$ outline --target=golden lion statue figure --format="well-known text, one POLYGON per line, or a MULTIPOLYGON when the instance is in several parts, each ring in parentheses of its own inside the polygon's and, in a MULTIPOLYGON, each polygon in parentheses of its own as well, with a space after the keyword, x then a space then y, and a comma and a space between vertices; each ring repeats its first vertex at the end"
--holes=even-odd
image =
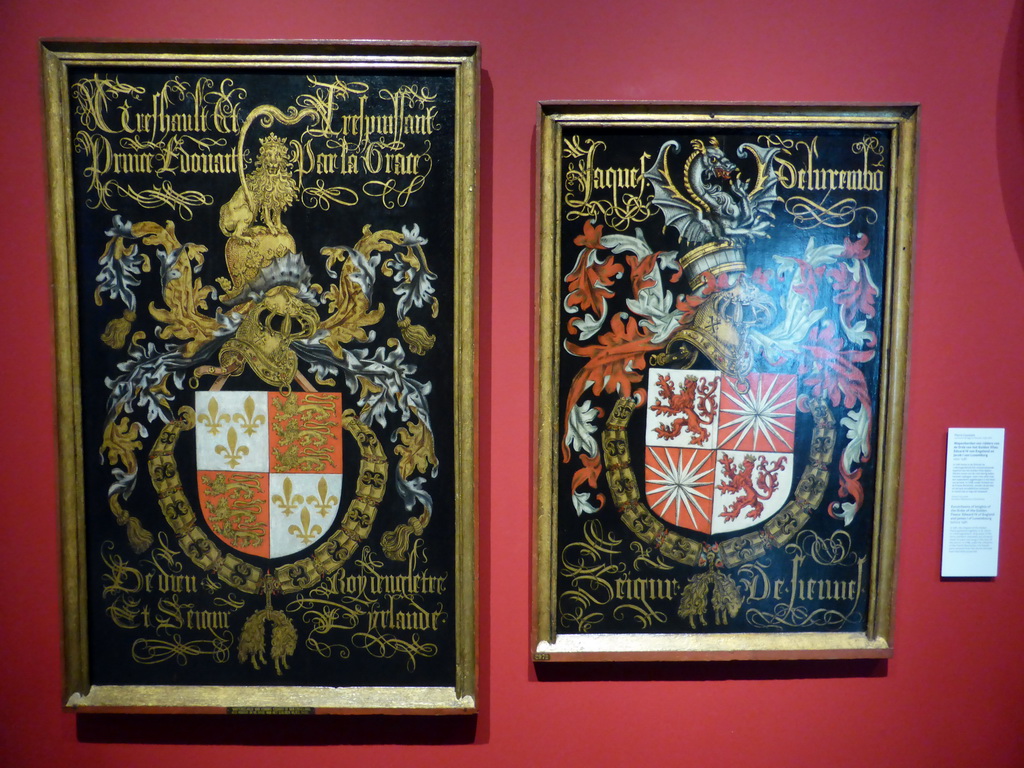
POLYGON ((281 215, 297 198, 297 185, 292 175, 292 166, 286 144, 274 133, 259 141, 261 145, 253 171, 245 176, 242 184, 227 203, 220 208, 219 223, 221 231, 228 239, 225 249, 225 260, 231 280, 219 277, 218 282, 226 292, 222 299, 228 301, 238 296, 263 268, 282 255, 296 252, 296 244, 281 219, 281 215))

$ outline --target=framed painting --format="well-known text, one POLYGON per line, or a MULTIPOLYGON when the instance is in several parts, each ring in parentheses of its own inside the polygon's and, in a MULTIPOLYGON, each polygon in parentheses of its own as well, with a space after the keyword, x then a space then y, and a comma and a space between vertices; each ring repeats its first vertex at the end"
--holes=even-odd
POLYGON ((892 653, 892 614, 907 346, 917 109, 911 106, 877 107, 542 103, 539 134, 539 264, 538 499, 532 651, 536 661, 580 660, 883 657, 892 653))
POLYGON ((476 692, 476 583, 474 490, 476 217, 478 52, 476 44, 362 43, 42 43, 49 157, 57 362, 67 706, 89 711, 266 713, 473 712, 476 692))

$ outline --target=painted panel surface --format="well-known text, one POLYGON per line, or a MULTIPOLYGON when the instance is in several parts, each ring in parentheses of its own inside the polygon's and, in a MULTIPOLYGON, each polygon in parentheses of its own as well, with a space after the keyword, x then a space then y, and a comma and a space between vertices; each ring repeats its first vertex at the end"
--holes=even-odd
MULTIPOLYGON (((89 685, 270 686, 455 690, 458 676, 470 681, 471 603, 456 603, 460 589, 472 589, 472 560, 457 561, 457 538, 469 542, 471 495, 456 505, 456 462, 472 467, 470 417, 456 425, 457 392, 472 392, 472 340, 464 336, 472 303, 471 181, 473 115, 466 112, 465 58, 442 63, 426 49, 412 68, 395 62, 409 52, 351 52, 350 62, 307 48, 258 50, 185 48, 156 66, 143 53, 67 58, 50 103, 70 106, 55 137, 64 144, 69 210, 54 219, 75 237, 63 252, 77 283, 59 297, 78 309, 63 340, 84 364, 61 383, 71 418, 80 417, 85 621, 89 685)), ((352 708, 401 707, 401 695, 381 694, 352 708)))
POLYGON ((550 185, 554 270, 558 292, 556 381, 558 429, 553 617, 555 635, 840 633, 869 639, 888 633, 888 619, 871 602, 889 600, 870 575, 891 573, 893 561, 877 544, 894 529, 895 502, 881 482, 881 466, 899 467, 899 436, 886 444, 896 461, 880 456, 881 436, 902 420, 902 368, 891 340, 906 335, 891 307, 905 305, 908 248, 906 163, 915 149, 881 115, 873 122, 832 113, 767 112, 665 107, 649 116, 630 104, 617 116, 613 106, 575 113, 549 105, 544 177, 550 185))

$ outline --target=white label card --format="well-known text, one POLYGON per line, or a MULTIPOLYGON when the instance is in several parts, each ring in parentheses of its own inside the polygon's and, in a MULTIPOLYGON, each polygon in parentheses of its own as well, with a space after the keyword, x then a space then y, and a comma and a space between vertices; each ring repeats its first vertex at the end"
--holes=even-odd
POLYGON ((993 577, 997 576, 999 531, 1005 430, 1001 428, 950 428, 948 432, 941 576, 946 577, 993 577))

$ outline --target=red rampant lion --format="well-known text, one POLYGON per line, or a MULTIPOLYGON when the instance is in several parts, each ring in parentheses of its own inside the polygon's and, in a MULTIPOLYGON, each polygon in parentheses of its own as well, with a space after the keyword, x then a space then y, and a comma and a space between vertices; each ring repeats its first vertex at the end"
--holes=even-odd
POLYGON ((656 426, 655 432, 658 437, 667 439, 679 436, 684 428, 692 436, 696 445, 703 445, 710 435, 704 425, 712 423, 717 406, 714 384, 692 375, 686 376, 682 391, 677 393, 674 383, 668 375, 659 375, 657 382, 660 391, 657 402, 651 406, 652 411, 663 416, 680 416, 669 424, 656 426))
POLYGON ((719 483, 718 490, 728 493, 742 494, 719 516, 728 521, 735 520, 746 507, 751 507, 746 517, 755 519, 760 517, 764 507, 762 502, 770 498, 779 487, 777 473, 785 468, 786 455, 769 464, 764 456, 760 456, 760 461, 756 463, 754 455, 746 454, 738 471, 729 456, 723 454, 720 461, 726 479, 719 483), (752 476, 756 468, 758 473, 756 484, 752 476))

